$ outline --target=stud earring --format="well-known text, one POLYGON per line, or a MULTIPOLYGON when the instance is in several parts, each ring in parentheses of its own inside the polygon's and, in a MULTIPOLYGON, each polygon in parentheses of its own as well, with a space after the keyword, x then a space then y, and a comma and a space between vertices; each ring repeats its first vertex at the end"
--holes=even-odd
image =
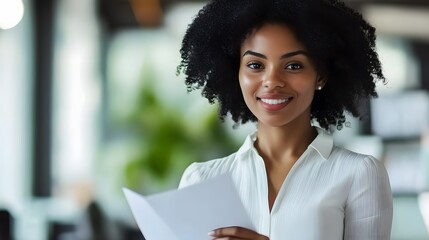
POLYGON ((322 90, 322 86, 319 85, 319 87, 318 85, 316 89, 318 90, 322 90))

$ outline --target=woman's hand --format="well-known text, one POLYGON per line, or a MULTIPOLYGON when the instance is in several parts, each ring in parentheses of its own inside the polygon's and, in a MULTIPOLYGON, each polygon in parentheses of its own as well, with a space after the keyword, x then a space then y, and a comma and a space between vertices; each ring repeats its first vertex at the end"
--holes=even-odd
POLYGON ((269 240, 268 236, 261 235, 251 230, 245 228, 239 227, 224 227, 226 228, 222 228, 216 229, 209 233, 209 234, 213 239, 214 240, 269 240))

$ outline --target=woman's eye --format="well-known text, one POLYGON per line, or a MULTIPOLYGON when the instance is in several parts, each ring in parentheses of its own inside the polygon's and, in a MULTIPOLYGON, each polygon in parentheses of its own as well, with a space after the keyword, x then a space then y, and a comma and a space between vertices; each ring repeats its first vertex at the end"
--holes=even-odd
POLYGON ((295 71, 298 70, 302 69, 304 67, 300 64, 296 63, 291 63, 293 64, 288 64, 286 67, 286 69, 295 71))
POLYGON ((247 64, 247 68, 248 67, 251 69, 261 69, 263 68, 261 64, 252 62, 252 63, 247 64))

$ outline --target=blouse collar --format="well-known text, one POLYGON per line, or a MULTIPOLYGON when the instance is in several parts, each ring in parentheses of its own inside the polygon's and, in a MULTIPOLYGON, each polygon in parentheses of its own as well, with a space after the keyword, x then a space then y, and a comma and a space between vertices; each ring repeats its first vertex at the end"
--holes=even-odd
MULTIPOLYGON (((319 127, 315 127, 318 133, 318 134, 314 140, 310 143, 309 148, 313 148, 323 159, 328 160, 332 150, 334 143, 333 136, 324 130, 319 127)), ((238 156, 246 153, 252 150, 256 150, 254 147, 254 142, 256 141, 257 137, 257 131, 255 131, 250 134, 247 137, 245 141, 238 151, 237 152, 238 156)))

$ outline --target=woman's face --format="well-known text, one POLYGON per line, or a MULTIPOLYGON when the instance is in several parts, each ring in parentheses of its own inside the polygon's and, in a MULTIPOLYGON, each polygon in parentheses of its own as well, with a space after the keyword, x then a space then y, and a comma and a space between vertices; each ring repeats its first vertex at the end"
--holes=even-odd
POLYGON ((285 126, 292 122, 303 122, 308 124, 310 120, 310 109, 316 87, 323 86, 324 81, 320 79, 313 63, 309 57, 304 45, 296 39, 295 35, 290 28, 285 25, 277 24, 266 24, 252 32, 246 39, 241 46, 240 57, 239 80, 242 93, 247 106, 258 120, 259 124, 263 124, 276 127, 285 126))

